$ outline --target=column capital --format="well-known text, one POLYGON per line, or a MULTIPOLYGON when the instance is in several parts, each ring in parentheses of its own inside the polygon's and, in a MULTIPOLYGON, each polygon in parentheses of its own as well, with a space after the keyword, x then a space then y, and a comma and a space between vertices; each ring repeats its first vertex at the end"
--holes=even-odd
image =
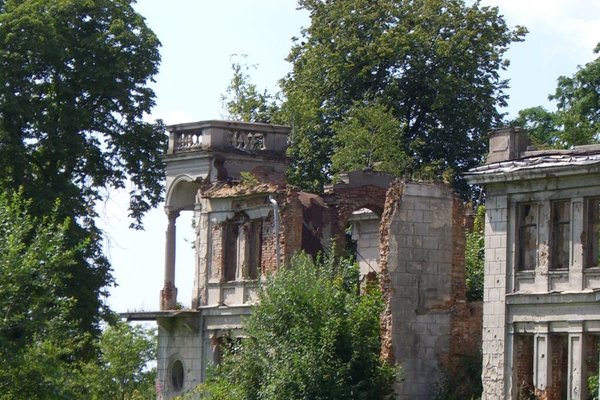
POLYGON ((182 209, 174 209, 166 206, 164 210, 169 220, 169 221, 174 220, 179 217, 181 210, 182 209))

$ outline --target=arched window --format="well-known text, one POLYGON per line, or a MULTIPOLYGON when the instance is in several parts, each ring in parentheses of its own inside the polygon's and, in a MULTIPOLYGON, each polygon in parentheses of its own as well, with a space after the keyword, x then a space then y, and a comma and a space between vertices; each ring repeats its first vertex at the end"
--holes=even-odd
POLYGON ((171 364, 170 382, 172 387, 175 391, 179 391, 183 388, 184 380, 184 369, 183 364, 180 360, 176 360, 171 364))

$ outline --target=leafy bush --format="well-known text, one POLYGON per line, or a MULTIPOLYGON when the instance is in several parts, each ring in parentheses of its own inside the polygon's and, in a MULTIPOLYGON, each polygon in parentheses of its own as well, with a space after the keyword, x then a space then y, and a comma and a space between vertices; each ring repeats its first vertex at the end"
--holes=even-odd
POLYGON ((598 378, 598 374, 595 374, 587 378, 588 400, 598 400, 599 382, 598 378))
POLYGON ((251 400, 264 399, 387 399, 393 396, 392 386, 397 370, 380 359, 380 335, 379 316, 384 306, 379 288, 371 284, 362 295, 358 293, 358 282, 351 271, 357 268, 343 261, 328 259, 315 265, 307 255, 299 254, 292 259, 290 268, 281 270, 267 281, 260 294, 260 301, 247 321, 245 330, 248 337, 238 346, 226 351, 221 365, 217 366, 207 381, 196 389, 195 395, 214 400, 243 399, 251 400))

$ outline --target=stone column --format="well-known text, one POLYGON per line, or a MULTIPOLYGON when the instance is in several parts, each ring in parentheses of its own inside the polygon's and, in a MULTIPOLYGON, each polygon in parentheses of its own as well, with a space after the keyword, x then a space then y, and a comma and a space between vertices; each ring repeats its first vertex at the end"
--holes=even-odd
POLYGON ((534 369, 533 373, 535 392, 536 396, 543 398, 547 388, 551 385, 552 373, 552 357, 551 342, 548 331, 548 325, 537 327, 537 332, 534 337, 534 369))
POLYGON ((584 198, 574 198, 572 201, 571 226, 571 230, 572 234, 571 239, 571 260, 569 272, 569 284, 572 289, 570 290, 585 290, 583 267, 584 269, 584 259, 583 255, 584 244, 582 241, 582 235, 586 228, 586 222, 584 216, 584 198))
POLYGON ((166 212, 168 219, 168 226, 166 231, 165 252, 165 268, 164 285, 161 291, 160 306, 160 310, 171 310, 175 308, 177 299, 177 290, 174 284, 175 278, 175 259, 176 255, 175 251, 176 233, 176 220, 181 210, 171 210, 167 209, 166 212))
POLYGON ((570 332, 568 338, 568 400, 583 400, 585 399, 584 395, 586 391, 586 385, 584 373, 584 363, 583 356, 584 336, 582 331, 577 332, 570 332))

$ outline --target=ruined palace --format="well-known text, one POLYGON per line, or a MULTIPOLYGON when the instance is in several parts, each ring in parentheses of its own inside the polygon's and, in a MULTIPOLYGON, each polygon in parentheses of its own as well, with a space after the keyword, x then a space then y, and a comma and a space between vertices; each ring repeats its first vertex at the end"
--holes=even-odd
POLYGON ((159 326, 158 388, 163 399, 171 398, 193 388, 204 379, 207 366, 220 361, 220 344, 227 338, 244 338, 243 318, 251 313, 261 279, 283 267, 295 252, 302 250, 313 255, 329 246, 332 240, 343 247, 349 230, 354 241, 362 279, 377 279, 381 282, 386 305, 382 326, 382 355, 402 366, 403 376, 396 386, 399 399, 427 400, 432 397, 435 386, 461 355, 477 356, 480 347, 481 307, 465 302, 464 263, 464 206, 447 185, 397 180, 390 175, 368 171, 349 172, 319 195, 304 192, 286 183, 288 127, 264 124, 223 121, 205 121, 169 126, 169 149, 165 156, 167 233, 164 282, 159 311, 127 313, 131 320, 156 320, 159 326), (180 213, 192 213, 195 223, 195 260, 189 263, 175 262, 176 222, 180 213), (180 309, 177 304, 176 270, 195 270, 191 309, 180 309))
POLYGON ((567 150, 538 151, 527 147, 526 133, 519 129, 503 129, 493 132, 490 141, 490 152, 486 164, 471 170, 466 178, 472 183, 485 186, 486 194, 484 310, 483 323, 483 400, 533 398, 552 400, 584 400, 588 398, 586 382, 591 375, 598 374, 598 339, 600 325, 600 146, 582 146, 567 150))

